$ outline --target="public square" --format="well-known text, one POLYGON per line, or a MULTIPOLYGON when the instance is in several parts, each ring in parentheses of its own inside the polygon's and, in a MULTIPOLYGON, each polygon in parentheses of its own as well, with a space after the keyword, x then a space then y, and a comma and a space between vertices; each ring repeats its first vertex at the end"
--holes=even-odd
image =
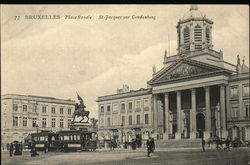
POLYGON ((213 149, 207 149, 205 153, 199 148, 158 148, 151 156, 147 158, 145 149, 131 150, 118 149, 113 151, 107 150, 98 150, 94 152, 71 152, 67 153, 57 152, 51 152, 47 153, 39 152, 39 156, 35 157, 30 157, 30 153, 28 151, 24 151, 22 156, 17 156, 9 157, 8 152, 3 150, 2 155, 2 164, 5 165, 65 165, 69 164, 72 165, 86 165, 84 164, 93 165, 101 164, 104 165, 143 165, 147 165, 151 164, 156 165, 164 165, 168 164, 173 165, 235 165, 248 165, 250 156, 250 148, 234 148, 230 151, 219 150, 213 149))

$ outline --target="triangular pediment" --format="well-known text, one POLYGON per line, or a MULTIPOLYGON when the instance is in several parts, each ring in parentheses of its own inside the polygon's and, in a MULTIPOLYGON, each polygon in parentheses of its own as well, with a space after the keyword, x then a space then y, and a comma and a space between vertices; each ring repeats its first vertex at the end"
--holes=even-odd
POLYGON ((223 68, 215 66, 205 63, 200 62, 195 60, 187 59, 183 59, 176 61, 176 62, 168 67, 163 69, 156 74, 148 83, 150 84, 160 82, 170 81, 180 79, 185 79, 189 77, 191 78, 192 77, 205 75, 209 73, 214 73, 225 70, 223 68))

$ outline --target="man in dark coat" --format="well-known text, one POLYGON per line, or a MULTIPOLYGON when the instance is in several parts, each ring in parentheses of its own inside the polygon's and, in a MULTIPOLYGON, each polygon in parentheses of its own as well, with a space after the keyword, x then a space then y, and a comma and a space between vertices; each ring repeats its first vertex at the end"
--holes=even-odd
POLYGON ((216 148, 217 150, 220 149, 222 148, 218 146, 221 144, 220 139, 217 135, 216 140, 216 148))
POLYGON ((22 156, 23 146, 22 142, 21 141, 20 144, 20 152, 22 156))
POLYGON ((227 137, 226 142, 226 148, 225 146, 224 150, 228 149, 229 152, 230 150, 230 141, 229 137, 227 137))
POLYGON ((9 152, 11 158, 13 154, 14 147, 13 143, 10 143, 9 152))
POLYGON ((7 150, 9 150, 10 145, 11 144, 7 143, 7 150))
POLYGON ((155 149, 155 145, 154 138, 152 138, 152 153, 153 153, 155 149))
POLYGON ((37 153, 37 151, 35 145, 35 143, 32 143, 31 148, 31 152, 30 150, 31 154, 31 157, 35 157, 40 154, 37 153))
POLYGON ((205 141, 202 137, 202 149, 204 153, 205 151, 205 141))
POLYGON ((147 156, 150 157, 150 153, 152 152, 153 148, 153 143, 151 138, 150 136, 146 143, 147 149, 147 156))

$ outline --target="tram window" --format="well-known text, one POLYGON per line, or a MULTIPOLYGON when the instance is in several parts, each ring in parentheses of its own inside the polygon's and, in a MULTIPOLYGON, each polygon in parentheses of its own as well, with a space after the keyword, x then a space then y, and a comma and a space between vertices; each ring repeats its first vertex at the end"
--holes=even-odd
POLYGON ((69 136, 65 136, 64 140, 65 138, 65 140, 69 140, 69 136))
POLYGON ((76 135, 76 140, 79 140, 79 135, 76 135))

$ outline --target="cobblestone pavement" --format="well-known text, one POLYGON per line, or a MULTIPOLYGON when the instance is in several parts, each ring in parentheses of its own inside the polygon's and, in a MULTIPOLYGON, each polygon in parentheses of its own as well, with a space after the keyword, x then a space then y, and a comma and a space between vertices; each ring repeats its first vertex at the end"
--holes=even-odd
POLYGON ((95 165, 99 164, 104 165, 142 165, 146 165, 150 164, 157 165, 190 165, 188 164, 195 165, 225 165, 247 165, 249 161, 250 155, 250 149, 248 148, 233 149, 232 151, 218 151, 214 149, 209 149, 205 152, 202 152, 200 148, 160 148, 155 151, 151 156, 152 157, 147 157, 146 154, 145 149, 131 150, 118 149, 114 151, 106 150, 100 150, 93 152, 74 152, 66 153, 56 152, 52 152, 45 154, 43 152, 39 152, 39 156, 35 157, 30 157, 30 153, 28 151, 24 152, 22 156, 17 156, 9 157, 7 151, 2 151, 2 155, 1 164, 6 165, 69 165, 81 165, 95 165))

